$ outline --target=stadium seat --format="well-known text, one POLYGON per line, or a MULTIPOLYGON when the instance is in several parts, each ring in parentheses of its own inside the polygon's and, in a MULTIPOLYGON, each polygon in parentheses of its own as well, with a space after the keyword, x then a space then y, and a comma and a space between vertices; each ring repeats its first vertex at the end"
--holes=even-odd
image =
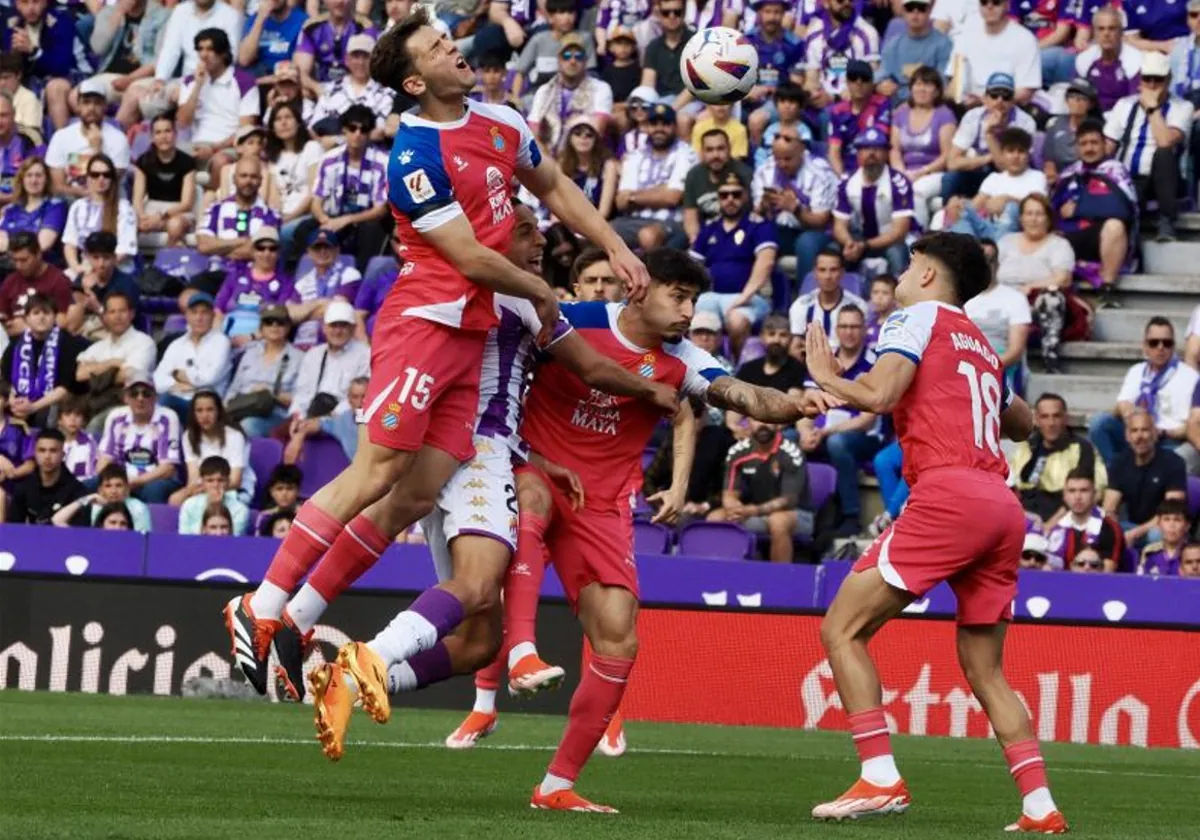
POLYGON ((272 438, 251 438, 249 442, 250 449, 249 458, 249 464, 257 479, 257 500, 265 498, 266 486, 272 472, 277 465, 281 463, 283 455, 283 444, 279 441, 272 438))
POLYGON ((168 504, 147 504, 150 513, 152 533, 178 533, 179 508, 168 504))
POLYGON ((810 488, 810 495, 812 510, 817 511, 836 492, 837 471, 831 465, 808 462, 807 466, 810 488))
POLYGON ((165 321, 163 327, 163 336, 173 336, 180 335, 187 332, 188 327, 186 317, 184 314, 176 312, 168 316, 165 321))
POLYGON ((679 554, 685 556, 724 559, 747 559, 753 556, 755 544, 754 536, 738 524, 723 522, 695 522, 686 526, 681 530, 679 538, 679 554))
POLYGON ((1200 512, 1200 477, 1193 476, 1189 476, 1187 485, 1188 495, 1189 517, 1194 520, 1200 512))
POLYGON ((637 554, 665 554, 669 552, 673 534, 672 530, 662 525, 642 520, 634 521, 634 549, 637 554))
POLYGON ((311 497, 326 484, 333 480, 349 463, 344 451, 336 439, 323 435, 310 437, 305 443, 303 453, 298 464, 304 473, 300 491, 302 497, 311 497))
MULTIPOLYGON (((300 278, 313 269, 313 264, 311 259, 306 252, 298 261, 294 277, 300 278)), ((339 254, 335 261, 345 266, 352 268, 355 266, 355 257, 351 254, 339 254)))
POLYGON ((154 266, 165 273, 185 281, 192 278, 206 270, 208 265, 208 259, 193 249, 176 247, 159 250, 155 256, 154 266))
MULTIPOLYGON (((860 274, 847 272, 842 277, 842 287, 845 291, 864 298, 864 279, 860 274)), ((802 281, 799 292, 800 296, 816 290, 816 280, 814 272, 809 272, 802 281)))

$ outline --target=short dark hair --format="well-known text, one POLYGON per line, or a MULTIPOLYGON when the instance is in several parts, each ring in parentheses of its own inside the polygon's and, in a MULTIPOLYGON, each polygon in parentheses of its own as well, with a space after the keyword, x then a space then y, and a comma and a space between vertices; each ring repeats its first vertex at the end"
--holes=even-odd
POLYGON ((608 255, 604 250, 590 246, 585 248, 573 262, 570 273, 570 282, 573 286, 583 272, 596 263, 608 260, 608 255))
POLYGON ((546 5, 546 10, 547 14, 563 11, 568 11, 577 12, 577 5, 576 0, 547 0, 546 5))
POLYGON ((703 147, 704 141, 713 136, 719 136, 726 141, 727 146, 731 146, 729 135, 725 130, 717 127, 713 127, 705 131, 701 136, 701 146, 703 147))
POLYGON ((1015 149, 1026 152, 1030 151, 1032 144, 1032 138, 1030 134, 1021 128, 1013 126, 1005 129, 1001 132, 998 138, 999 147, 1003 150, 1015 149))
POLYGON ((803 106, 807 100, 808 96, 805 90, 798 86, 790 83, 786 83, 780 85, 776 90, 774 96, 774 101, 788 101, 795 102, 803 106))
POLYGON ((950 274, 955 290, 958 304, 962 305, 987 289, 991 282, 991 269, 984 251, 973 235, 944 231, 923 235, 911 247, 912 253, 922 255, 939 263, 950 274))
POLYGON ((296 515, 296 511, 291 509, 282 509, 264 518, 259 526, 258 535, 264 537, 270 537, 277 522, 283 520, 294 522, 296 515))
POLYGON ((376 82, 398 92, 403 92, 402 84, 407 78, 415 73, 415 63, 408 49, 408 41, 422 27, 432 25, 425 6, 421 5, 406 18, 388 30, 377 42, 370 59, 370 75, 376 82))
MULTIPOLYGON (((845 266, 845 258, 841 246, 836 243, 831 243, 821 249, 817 255, 818 260, 822 256, 836 258, 841 265, 845 266)), ((815 259, 814 264, 815 267, 815 259)))
POLYGON ((507 59, 500 53, 496 51, 489 51, 480 58, 477 63, 478 69, 506 69, 507 65, 507 59))
POLYGON ((114 513, 118 513, 124 516, 129 527, 133 529, 133 521, 131 512, 125 502, 111 502, 103 505, 97 512, 94 522, 94 527, 102 528, 105 520, 114 513))
POLYGON ((12 384, 1 376, 0 377, 0 398, 7 399, 11 398, 12 388, 12 384))
POLYGON ((228 461, 221 456, 207 456, 201 463, 199 469, 199 473, 202 478, 211 475, 220 475, 227 479, 231 476, 231 468, 228 461))
POLYGON ((705 268, 681 250, 663 247, 650 250, 644 256, 644 262, 653 283, 682 287, 700 294, 710 289, 710 278, 705 268))
POLYGON ((105 295, 102 307, 106 308, 109 302, 114 299, 124 300, 131 312, 136 309, 133 299, 130 293, 120 290, 112 290, 105 295))
POLYGON ((85 253, 115 255, 118 243, 115 233, 103 230, 96 230, 89 234, 85 239, 83 244, 85 253))
POLYGON ((1064 488, 1066 483, 1075 480, 1084 480, 1094 484, 1095 482, 1093 471, 1078 467, 1076 467, 1069 472, 1064 482, 1064 488))
POLYGON ((1174 326, 1170 320, 1165 317, 1160 315, 1150 317, 1146 323, 1143 334, 1148 334, 1151 328, 1158 327, 1164 327, 1170 330, 1173 336, 1175 331, 1174 326))
POLYGON ((25 312, 30 313, 36 309, 47 310, 52 313, 57 314, 58 310, 56 302, 50 297, 43 294, 37 293, 28 297, 25 304, 25 312))
POLYGON ((372 131, 377 123, 377 117, 374 111, 368 106, 361 104, 354 104, 345 110, 340 117, 340 127, 344 129, 348 126, 354 124, 363 124, 369 126, 372 131))
POLYGON ((897 278, 890 274, 880 274, 873 278, 868 285, 868 291, 872 290, 876 284, 881 283, 888 285, 890 289, 894 291, 898 284, 897 278))
POLYGON ((89 416, 86 400, 83 397, 75 395, 70 395, 59 405, 59 416, 70 413, 82 415, 85 419, 89 416))
POLYGON ((1097 134, 1104 135, 1104 122, 1098 118, 1088 117, 1081 122, 1076 132, 1077 138, 1085 134, 1097 134))
POLYGON ((115 462, 113 462, 106 465, 98 474, 98 484, 103 485, 106 481, 113 480, 120 480, 128 483, 129 479, 125 466, 115 462))
POLYGON ((225 31, 217 27, 210 27, 197 32, 193 40, 194 46, 198 51, 202 42, 209 41, 214 52, 221 56, 227 66, 233 64, 233 58, 230 41, 225 31))
POLYGON ((35 233, 27 231, 22 231, 13 234, 9 240, 9 250, 11 254, 20 251, 32 252, 36 254, 40 254, 41 250, 35 233))
POLYGON ((1186 500, 1173 498, 1171 499, 1164 499, 1158 506, 1156 512, 1157 516, 1170 515, 1177 515, 1181 516, 1186 520, 1190 521, 1188 504, 1186 500))
POLYGON ((15 51, 0 53, 0 74, 4 74, 8 73, 23 77, 25 74, 23 57, 15 51))
POLYGON ((768 314, 761 325, 761 331, 785 329, 790 333, 790 321, 787 315, 780 312, 768 314))
POLYGON ((65 445, 65 437, 61 431, 56 428, 47 427, 39 431, 36 437, 35 441, 48 440, 54 440, 65 445))
POLYGON ((1035 408, 1043 402, 1049 401, 1058 402, 1062 407, 1064 412, 1068 411, 1066 400, 1059 394, 1052 392, 1044 392, 1038 396, 1034 403, 1035 408))
POLYGON ((837 314, 837 318, 840 319, 841 315, 849 313, 858 315, 861 320, 865 322, 866 320, 866 314, 863 309, 854 303, 848 303, 839 308, 837 314))
POLYGON ((172 108, 157 115, 149 121, 152 132, 154 127, 157 123, 165 121, 170 124, 174 129, 175 125, 175 109, 172 108))
POLYGON ((271 473, 267 483, 268 490, 272 487, 278 485, 301 486, 303 479, 303 475, 301 469, 297 466, 293 464, 278 464, 271 473))

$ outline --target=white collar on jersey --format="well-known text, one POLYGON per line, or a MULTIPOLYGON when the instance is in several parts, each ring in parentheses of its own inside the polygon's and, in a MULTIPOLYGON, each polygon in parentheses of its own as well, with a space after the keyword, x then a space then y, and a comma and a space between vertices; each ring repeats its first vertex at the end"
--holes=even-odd
POLYGON ((638 353, 647 353, 650 349, 641 347, 633 343, 624 335, 619 326, 619 316, 621 311, 625 308, 626 304, 622 303, 606 303, 609 324, 611 331, 620 344, 631 351, 638 353))
POLYGON ((473 100, 465 98, 465 107, 463 116, 457 120, 450 122, 438 122, 432 121, 418 115, 419 106, 414 106, 401 114, 401 122, 405 125, 442 130, 456 129, 465 125, 470 116, 473 109, 473 100))

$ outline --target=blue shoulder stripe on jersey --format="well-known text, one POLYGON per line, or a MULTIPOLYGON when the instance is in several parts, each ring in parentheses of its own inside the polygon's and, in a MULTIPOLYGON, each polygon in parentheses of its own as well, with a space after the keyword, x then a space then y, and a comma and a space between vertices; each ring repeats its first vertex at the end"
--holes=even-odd
POLYGON ((918 356, 904 349, 888 347, 876 350, 876 358, 877 360, 887 353, 895 353, 900 355, 918 365, 920 364, 920 360, 918 356))
POLYGON ((591 301, 589 302, 568 302, 560 304, 560 310, 575 329, 609 328, 608 303, 603 301, 591 301))
POLYGON ((698 371, 699 375, 701 376, 710 383, 721 377, 730 375, 727 371, 722 368, 719 367, 715 368, 706 368, 698 371))
POLYGON ((388 162, 387 173, 389 201, 412 221, 451 204, 456 201, 449 175, 445 169, 440 142, 440 134, 436 129, 402 124, 396 135, 388 162), (424 172, 423 177, 411 178, 419 171, 424 172))

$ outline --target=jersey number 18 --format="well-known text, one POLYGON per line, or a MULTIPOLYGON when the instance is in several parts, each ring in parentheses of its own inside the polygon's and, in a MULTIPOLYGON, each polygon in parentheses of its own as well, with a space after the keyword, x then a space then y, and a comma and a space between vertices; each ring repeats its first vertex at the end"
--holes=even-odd
POLYGON ((957 372, 966 378, 970 391, 973 433, 975 446, 982 449, 986 443, 987 448, 995 455, 999 455, 1001 386, 995 375, 989 371, 980 372, 970 361, 963 360, 958 363, 957 372))

